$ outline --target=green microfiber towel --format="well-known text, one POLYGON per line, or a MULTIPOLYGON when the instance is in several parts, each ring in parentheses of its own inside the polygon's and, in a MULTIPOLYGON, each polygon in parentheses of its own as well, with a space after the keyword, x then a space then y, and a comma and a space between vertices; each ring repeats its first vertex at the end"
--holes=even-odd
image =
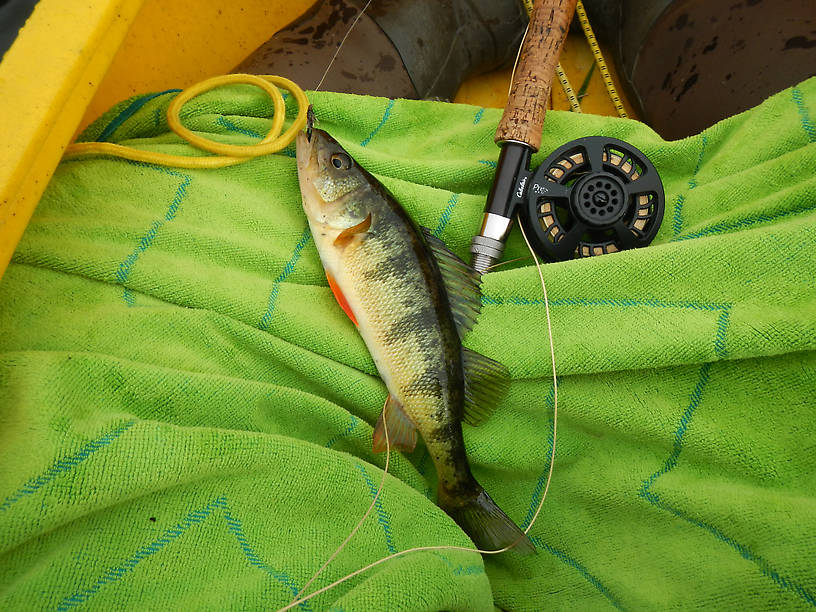
MULTIPOLYGON (((222 170, 180 170, 107 158, 74 159, 61 163, 0 285, 0 605, 4 609, 275 609, 288 603, 363 514, 379 486, 385 457, 371 453, 372 429, 387 393, 356 330, 331 297, 302 211, 291 149, 222 170)), ((549 112, 537 164, 553 149, 580 136, 603 135, 629 140, 656 164, 666 188, 667 213, 657 238, 649 248, 546 265, 559 382, 557 448, 553 481, 541 515, 531 531, 537 555, 489 557, 454 551, 421 552, 390 561, 300 605, 301 610, 372 610, 741 609, 816 608, 816 211, 816 79, 810 79, 689 139, 669 143, 635 120, 549 112)), ((492 139, 500 111, 463 105, 312 93, 317 120, 392 191, 408 212, 467 260, 470 238, 478 230, 498 153, 492 139)), ((465 344, 508 365, 513 378, 509 395, 481 428, 464 427, 472 470, 499 505, 526 528, 543 493, 553 438, 553 395, 543 296, 535 270, 527 259, 485 276, 482 315, 465 344)), ((312 588, 321 587, 374 560, 417 545, 471 544, 435 502, 435 471, 421 442, 414 454, 395 454, 384 489, 365 525, 312 588)), ((183 109, 186 126, 224 142, 255 143, 270 126, 271 104, 248 85, 203 94, 183 109)), ((85 132, 83 140, 105 139, 153 151, 200 155, 169 132, 163 117, 172 92, 120 103, 85 132)), ((527 249, 515 231, 504 258, 523 257, 527 249)))

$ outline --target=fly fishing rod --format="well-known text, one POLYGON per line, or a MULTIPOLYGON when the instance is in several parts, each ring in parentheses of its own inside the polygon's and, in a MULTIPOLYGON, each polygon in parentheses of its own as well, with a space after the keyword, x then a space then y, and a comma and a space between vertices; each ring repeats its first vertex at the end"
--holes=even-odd
POLYGON ((518 216, 536 252, 548 261, 600 255, 648 245, 657 233, 664 213, 665 201, 662 183, 653 165, 640 150, 621 140, 599 136, 587 136, 567 143, 553 151, 535 171, 530 170, 531 156, 540 149, 546 107, 558 61, 578 0, 537 0, 533 6, 528 29, 522 44, 507 103, 494 137, 501 150, 492 187, 488 196, 480 232, 471 240, 472 266, 482 274, 500 258, 511 230, 513 217, 518 216))

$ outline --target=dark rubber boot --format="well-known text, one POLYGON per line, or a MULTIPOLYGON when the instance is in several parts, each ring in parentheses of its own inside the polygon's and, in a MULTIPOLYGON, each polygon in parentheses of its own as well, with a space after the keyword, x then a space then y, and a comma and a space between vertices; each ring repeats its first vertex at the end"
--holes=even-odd
POLYGON ((591 22, 599 38, 614 55, 620 76, 641 118, 665 138, 676 139, 694 134, 720 120, 755 106, 771 95, 813 75, 816 64, 816 14, 812 0, 754 0, 725 3, 706 0, 595 0, 585 4, 591 22))
MULTIPOLYGON (((526 15, 519 0, 374 0, 349 34, 322 85, 321 90, 394 97, 451 100, 464 78, 501 67, 514 60, 526 23, 526 15)), ((320 0, 307 14, 278 33, 235 68, 234 72, 281 75, 291 79, 305 89, 315 89, 338 46, 365 2, 361 0, 320 0)))

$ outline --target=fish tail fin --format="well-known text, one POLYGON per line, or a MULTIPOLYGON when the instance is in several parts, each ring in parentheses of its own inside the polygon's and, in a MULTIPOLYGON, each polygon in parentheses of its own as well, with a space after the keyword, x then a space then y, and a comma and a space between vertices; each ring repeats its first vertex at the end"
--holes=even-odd
POLYGON ((498 506, 481 486, 476 484, 477 489, 476 494, 463 504, 459 503, 453 497, 449 497, 441 486, 439 492, 439 504, 457 523, 467 534, 480 550, 497 550, 513 544, 512 550, 525 555, 535 553, 535 547, 528 537, 498 506))

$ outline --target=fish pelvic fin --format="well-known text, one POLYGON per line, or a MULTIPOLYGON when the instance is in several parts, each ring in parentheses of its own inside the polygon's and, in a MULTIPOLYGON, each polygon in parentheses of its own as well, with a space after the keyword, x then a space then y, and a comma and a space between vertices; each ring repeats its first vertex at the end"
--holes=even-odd
POLYGON ((373 452, 378 453, 386 451, 386 440, 383 425, 384 416, 387 423, 389 441, 392 449, 408 452, 414 451, 417 440, 417 432, 415 424, 406 413, 399 402, 389 395, 375 427, 373 435, 373 452))
POLYGON ((456 522, 480 550, 497 550, 513 544, 512 550, 524 555, 535 553, 535 547, 527 535, 503 512, 482 487, 477 484, 477 495, 471 498, 463 504, 457 504, 456 498, 447 494, 440 485, 438 503, 456 522))

